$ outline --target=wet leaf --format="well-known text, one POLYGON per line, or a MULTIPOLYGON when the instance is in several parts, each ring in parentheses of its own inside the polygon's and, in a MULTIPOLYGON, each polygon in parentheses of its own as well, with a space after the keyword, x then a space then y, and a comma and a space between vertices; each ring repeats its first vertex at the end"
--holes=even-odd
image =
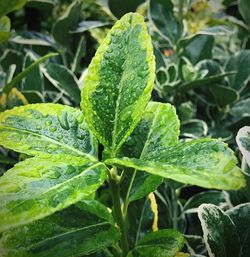
POLYGON ((99 140, 107 149, 112 157, 116 156, 117 151, 131 133, 138 123, 149 100, 153 86, 155 69, 155 65, 152 46, 143 17, 135 13, 131 13, 122 17, 113 27, 97 51, 89 66, 88 73, 85 79, 82 94, 82 99, 81 106, 87 122, 93 132, 99 140))
POLYGON ((107 208, 98 202, 93 200, 85 200, 85 201, 45 218, 6 232, 4 232, 0 244, 0 249, 3 257, 21 256, 24 257, 41 257, 43 256, 50 257, 61 256, 59 257, 81 256, 95 252, 102 248, 107 247, 120 239, 119 230, 114 226, 111 215, 107 210, 107 208))
POLYGON ((35 155, 44 153, 57 154, 67 154, 77 156, 87 157, 95 160, 95 157, 97 153, 95 141, 84 120, 82 113, 74 108, 57 104, 33 104, 35 105, 30 105, 19 107, 0 113, 0 144, 15 151, 31 155, 35 155))
MULTIPOLYGON (((138 158, 142 160, 148 160, 147 156, 156 149, 161 150, 178 142, 179 130, 179 121, 175 111, 175 108, 169 104, 158 103, 154 102, 150 102, 148 105, 144 114, 138 125, 131 135, 127 140, 121 149, 123 156, 134 157, 138 158)), ((135 177, 130 182, 132 186, 131 188, 130 201, 138 199, 155 190, 162 182, 162 178, 160 177, 149 174, 138 172, 136 172, 135 177)))
POLYGON ((3 175, 0 180, 0 203, 1 207, 0 214, 0 232, 46 217, 75 203, 81 200, 89 198, 103 183, 106 177, 106 168, 104 164, 94 162, 81 156, 74 156, 67 154, 43 154, 26 160, 17 164, 3 175))
POLYGON ((181 143, 181 142, 171 147, 169 147, 161 151, 157 151, 157 148, 149 154, 147 160, 141 160, 127 157, 110 159, 105 161, 106 164, 132 168, 143 171, 166 178, 175 180, 182 183, 196 185, 207 188, 223 189, 227 190, 234 189, 238 189, 244 186, 244 179, 240 169, 236 166, 237 160, 232 151, 223 143, 221 141, 207 138, 208 139, 198 139, 181 143))

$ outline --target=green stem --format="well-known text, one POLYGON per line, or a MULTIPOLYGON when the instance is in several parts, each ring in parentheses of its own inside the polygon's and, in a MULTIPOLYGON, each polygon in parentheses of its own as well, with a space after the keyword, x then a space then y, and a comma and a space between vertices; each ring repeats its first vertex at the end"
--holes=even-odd
POLYGON ((121 232, 121 241, 122 255, 123 257, 127 256, 129 249, 127 237, 127 232, 126 227, 122 213, 121 207, 120 196, 120 189, 119 180, 117 180, 117 174, 116 167, 113 167, 111 174, 109 174, 109 182, 112 198, 114 211, 114 215, 117 223, 120 228, 121 232))
POLYGON ((173 224, 173 228, 176 229, 178 228, 178 205, 177 198, 176 194, 175 189, 172 189, 172 203, 173 213, 172 218, 173 224))
POLYGON ((129 203, 129 198, 133 183, 136 176, 137 170, 135 170, 131 179, 128 189, 124 203, 123 211, 123 215, 124 215, 126 221, 128 207, 129 203))
POLYGON ((178 16, 178 38, 180 39, 182 35, 183 31, 183 0, 179 0, 178 16))

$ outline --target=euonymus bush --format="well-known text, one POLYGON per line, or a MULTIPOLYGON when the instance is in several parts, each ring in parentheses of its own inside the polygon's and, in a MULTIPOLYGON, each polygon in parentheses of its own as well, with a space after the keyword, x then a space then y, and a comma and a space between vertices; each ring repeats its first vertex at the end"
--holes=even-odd
MULTIPOLYGON (((88 68, 81 94, 81 111, 65 105, 49 103, 32 104, 11 109, 0 114, 0 142, 2 146, 30 156, 17 164, 0 178, 0 210, 1 256, 54 257, 78 256, 87 255, 97 252, 95 256, 174 256, 183 248, 184 238, 179 231, 171 229, 158 229, 156 220, 150 233, 137 234, 136 239, 129 237, 127 232, 133 228, 133 222, 128 217, 130 212, 135 207, 133 202, 148 195, 151 202, 152 210, 156 213, 154 206, 155 202, 153 191, 162 183, 163 179, 170 179, 181 183, 216 189, 235 190, 244 186, 244 179, 233 152, 220 140, 205 138, 187 141, 179 141, 180 125, 174 106, 165 103, 149 102, 155 79, 155 59, 150 37, 141 15, 130 12, 116 22, 98 49, 88 68), (95 198, 96 191, 101 190, 106 186, 106 180, 112 197, 111 208, 108 208, 95 198)), ((140 226, 144 226, 141 219, 140 226)))

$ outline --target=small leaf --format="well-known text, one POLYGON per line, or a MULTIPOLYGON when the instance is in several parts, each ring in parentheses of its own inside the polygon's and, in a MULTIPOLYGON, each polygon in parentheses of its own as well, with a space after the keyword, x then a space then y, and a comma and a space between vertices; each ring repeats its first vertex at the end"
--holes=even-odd
POLYGON ((234 207, 225 212, 228 215, 235 225, 237 231, 240 238, 241 245, 240 246, 240 257, 248 257, 250 250, 250 229, 248 225, 249 223, 250 225, 250 203, 245 203, 234 207))
POLYGON ((240 169, 236 166, 237 160, 232 151, 227 146, 227 145, 217 140, 206 138, 208 139, 198 139, 177 144, 162 151, 157 151, 157 149, 149 155, 146 161, 133 158, 126 158, 128 157, 121 158, 109 159, 105 161, 106 164, 132 168, 143 171, 166 178, 175 180, 179 182, 184 183, 201 186, 206 188, 225 189, 225 190, 238 189, 244 186, 244 179, 240 169))
POLYGON ((74 0, 68 7, 66 11, 56 22, 53 27, 52 32, 53 36, 57 42, 65 46, 69 45, 70 38, 69 31, 76 26, 81 13, 81 1, 79 0, 74 0))
POLYGON ((28 0, 14 0, 8 1, 4 0, 0 0, 0 18, 5 15, 15 10, 19 9, 23 7, 27 1, 28 0))
POLYGON ((89 66, 88 73, 85 79, 82 94, 82 99, 81 106, 87 122, 93 132, 99 140, 107 149, 114 158, 118 150, 136 126, 139 121, 148 102, 153 88, 155 72, 155 65, 152 45, 143 17, 135 13, 130 13, 122 17, 113 27, 97 51, 89 66))
POLYGON ((94 200, 86 200, 76 205, 63 210, 43 219, 35 221, 27 225, 4 232, 0 244, 1 244, 0 249, 4 257, 20 256, 25 257, 40 257, 44 256, 49 257, 53 257, 58 256, 62 257, 79 256, 86 255, 97 251, 102 248, 107 247, 119 240, 119 230, 111 223, 112 218, 106 207, 94 200))
POLYGON ((229 58, 225 66, 225 71, 234 71, 238 72, 234 75, 229 77, 229 86, 236 90, 238 92, 242 91, 250 80, 250 50, 241 50, 234 55, 229 58))
POLYGON ((62 65, 57 64, 53 63, 47 63, 43 68, 43 72, 47 79, 59 90, 64 93, 68 96, 74 101, 79 104, 80 102, 80 90, 78 86, 77 80, 74 74, 68 69, 62 65))
POLYGON ((171 44, 175 44, 177 40, 178 28, 178 24, 174 15, 174 11, 173 10, 174 6, 171 0, 150 0, 149 3, 149 16, 150 20, 153 24, 157 30, 158 33, 169 42, 171 42, 171 44))
POLYGON ((241 100, 236 102, 236 103, 232 105, 230 112, 233 116, 238 117, 250 116, 250 108, 249 110, 250 102, 250 98, 248 98, 241 100))
POLYGON ((163 229, 156 232, 151 233, 147 234, 140 240, 136 246, 127 256, 128 257, 149 257, 147 256, 154 257, 174 257, 182 248, 184 243, 184 239, 182 235, 182 234, 175 230, 169 229, 163 229))
POLYGON ((71 155, 87 157, 94 160, 97 153, 95 141, 84 120, 82 113, 74 108, 57 104, 35 104, 16 108, 0 113, 0 144, 7 148, 30 155, 35 155, 45 153, 57 154, 61 153, 71 155))
POLYGON ((0 203, 1 207, 0 214, 0 232, 22 225, 23 225, 50 215, 71 205, 83 199, 88 199, 98 188, 104 181, 106 177, 106 166, 100 163, 95 163, 82 157, 78 157, 67 154, 59 154, 55 155, 45 154, 35 157, 26 159, 26 160, 17 164, 3 175, 0 180, 0 203))
POLYGON ((246 126, 242 128, 238 131, 236 138, 236 141, 243 156, 247 162, 250 167, 250 126, 246 126))
POLYGON ((80 22, 75 30, 69 31, 72 33, 81 33, 92 29, 95 28, 104 27, 102 26, 110 25, 110 22, 96 21, 94 20, 92 21, 87 20, 85 21, 80 22))
POLYGON ((10 19, 6 16, 4 16, 0 18, 0 44, 8 40, 11 34, 10 29, 11 28, 10 19))
POLYGON ((219 208, 214 205, 210 204, 202 204, 199 208, 198 215, 201 222, 202 227, 207 248, 209 256, 212 257, 216 256, 221 257, 239 257, 240 245, 240 240, 236 228, 234 224, 228 215, 219 208))

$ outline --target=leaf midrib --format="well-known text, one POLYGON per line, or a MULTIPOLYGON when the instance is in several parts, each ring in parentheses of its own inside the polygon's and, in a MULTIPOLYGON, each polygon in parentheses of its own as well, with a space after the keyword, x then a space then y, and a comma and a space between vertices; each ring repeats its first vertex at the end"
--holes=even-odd
MULTIPOLYGON (((97 159, 93 156, 87 153, 86 153, 79 151, 76 149, 63 144, 50 137, 35 133, 28 130, 23 129, 19 129, 11 127, 6 126, 2 127, 0 125, 0 131, 4 131, 4 130, 8 131, 8 130, 12 131, 23 132, 25 134, 30 134, 35 136, 39 138, 44 138, 46 142, 47 141, 51 142, 57 145, 62 146, 62 148, 65 148, 71 150, 71 151, 76 153, 80 156, 88 157, 90 160, 94 160, 97 161, 97 159)), ((48 154, 47 152, 46 154, 48 154)))

